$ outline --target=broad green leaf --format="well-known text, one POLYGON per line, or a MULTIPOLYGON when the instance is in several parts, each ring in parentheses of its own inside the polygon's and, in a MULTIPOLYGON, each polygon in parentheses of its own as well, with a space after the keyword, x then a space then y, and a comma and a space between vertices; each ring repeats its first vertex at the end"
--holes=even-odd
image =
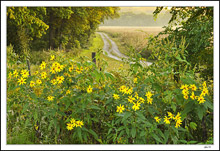
POLYGON ((134 138, 136 135, 136 127, 132 127, 131 132, 131 136, 134 138))
POLYGON ((191 129, 196 130, 197 126, 197 124, 193 122, 190 122, 190 128, 193 128, 191 129))
POLYGON ((163 143, 159 137, 154 133, 152 133, 151 136, 158 142, 163 143))
POLYGON ((165 139, 165 135, 163 133, 160 129, 155 130, 158 132, 163 139, 165 139))
POLYGON ((119 127, 117 131, 120 131, 124 129, 126 127, 122 126, 120 127, 119 127))
POLYGON ((98 135, 91 129, 89 129, 89 133, 93 135, 95 139, 98 139, 98 135))
POLYGON ((196 111, 198 116, 200 120, 202 120, 205 110, 203 106, 199 105, 198 107, 197 105, 196 111))
POLYGON ((140 136, 145 136, 145 131, 141 131, 140 136))
POLYGON ((145 121, 146 120, 145 116, 141 113, 137 111, 137 112, 134 113, 142 120, 145 121))
POLYGON ((122 123, 133 114, 130 112, 125 112, 125 113, 122 119, 122 123))

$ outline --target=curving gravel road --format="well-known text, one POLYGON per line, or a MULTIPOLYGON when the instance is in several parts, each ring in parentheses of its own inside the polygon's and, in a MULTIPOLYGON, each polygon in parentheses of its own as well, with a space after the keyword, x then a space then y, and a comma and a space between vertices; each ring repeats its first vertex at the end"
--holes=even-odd
MULTIPOLYGON (((108 56, 116 60, 122 61, 122 58, 129 58, 129 57, 121 53, 118 48, 116 44, 113 40, 111 40, 107 34, 101 32, 97 32, 101 37, 104 43, 103 50, 104 50, 103 53, 106 52, 108 56), (111 45, 111 49, 110 50, 110 45, 108 41, 110 41, 111 45)), ((143 65, 148 65, 148 66, 152 64, 153 63, 145 61, 141 61, 139 62, 143 65)), ((134 62, 129 62, 132 63, 134 62)))

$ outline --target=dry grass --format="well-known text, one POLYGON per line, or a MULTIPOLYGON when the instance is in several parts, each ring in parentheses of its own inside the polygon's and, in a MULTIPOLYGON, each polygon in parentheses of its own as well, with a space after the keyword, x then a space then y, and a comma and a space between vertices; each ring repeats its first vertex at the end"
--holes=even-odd
MULTIPOLYGON (((103 26, 99 27, 98 31, 104 32, 111 36, 111 38, 115 41, 118 46, 120 51, 125 54, 128 55, 131 46, 138 52, 142 50, 146 47, 147 43, 147 38, 151 35, 155 36, 156 35, 160 32, 163 31, 163 28, 159 27, 134 27, 116 26, 103 26)), ((145 52, 147 57, 149 55, 148 52, 145 52)))

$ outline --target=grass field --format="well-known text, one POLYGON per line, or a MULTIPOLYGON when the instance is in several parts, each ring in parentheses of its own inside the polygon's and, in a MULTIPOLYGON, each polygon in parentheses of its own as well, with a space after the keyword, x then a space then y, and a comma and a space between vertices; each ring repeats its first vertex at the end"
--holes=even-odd
POLYGON ((116 26, 100 26, 98 30, 98 31, 107 33, 116 43, 118 46, 120 51, 125 54, 128 55, 129 55, 130 49, 130 47, 132 47, 138 52, 144 49, 144 53, 143 51, 142 54, 144 57, 149 57, 149 53, 145 48, 147 44, 147 38, 151 35, 155 36, 156 35, 160 32, 163 31, 163 28, 159 27, 142 27, 116 26))

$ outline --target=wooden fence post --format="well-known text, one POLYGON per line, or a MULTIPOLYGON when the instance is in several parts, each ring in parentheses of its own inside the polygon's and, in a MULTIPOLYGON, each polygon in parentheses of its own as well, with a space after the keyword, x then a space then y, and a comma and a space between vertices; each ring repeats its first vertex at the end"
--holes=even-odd
POLYGON ((92 52, 92 63, 93 61, 96 65, 96 52, 92 52))
POLYGON ((27 58, 27 63, 29 72, 29 76, 31 76, 30 65, 30 63, 28 59, 27 58))

